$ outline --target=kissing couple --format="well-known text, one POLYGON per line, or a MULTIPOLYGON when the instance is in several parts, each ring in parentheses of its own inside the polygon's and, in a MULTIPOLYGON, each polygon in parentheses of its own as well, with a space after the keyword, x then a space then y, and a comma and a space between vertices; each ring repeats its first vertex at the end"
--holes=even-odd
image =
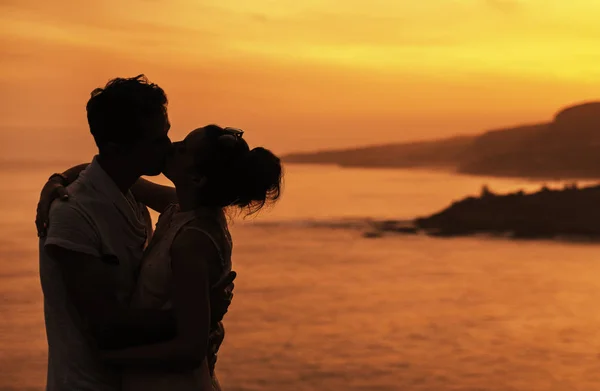
POLYGON ((117 78, 94 90, 87 104, 87 120, 99 152, 90 162, 52 175, 42 189, 36 218, 39 240, 39 270, 44 299, 44 312, 48 346, 47 391, 212 391, 221 389, 215 373, 217 354, 224 338, 223 319, 233 298, 232 241, 227 222, 227 210, 236 209, 251 214, 280 197, 283 171, 280 159, 262 146, 251 149, 239 129, 209 125, 193 130, 180 142, 170 142, 166 93, 142 75, 133 78, 117 78), (173 182, 175 187, 162 186, 140 178, 162 174, 173 182), (147 207, 160 213, 155 231, 147 207))

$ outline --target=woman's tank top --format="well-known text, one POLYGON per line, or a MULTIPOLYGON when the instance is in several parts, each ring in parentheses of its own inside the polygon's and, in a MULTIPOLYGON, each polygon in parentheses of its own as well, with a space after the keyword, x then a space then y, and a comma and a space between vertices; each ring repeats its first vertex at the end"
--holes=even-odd
MULTIPOLYGON (((173 242, 178 233, 185 229, 192 229, 202 231, 214 244, 219 256, 219 264, 209 265, 210 274, 209 279, 211 286, 231 271, 232 240, 228 229, 226 216, 222 210, 204 209, 183 212, 179 211, 178 205, 172 204, 159 217, 154 235, 145 253, 140 270, 136 288, 133 294, 131 305, 136 308, 169 309, 172 305, 172 275, 170 251, 173 242)), ((198 371, 186 373, 157 373, 153 370, 152 373, 123 373, 123 391, 135 391, 143 389, 150 391, 157 390, 190 391, 200 389, 201 385, 198 371)), ((217 351, 219 346, 209 342, 208 361, 214 363, 217 351)))

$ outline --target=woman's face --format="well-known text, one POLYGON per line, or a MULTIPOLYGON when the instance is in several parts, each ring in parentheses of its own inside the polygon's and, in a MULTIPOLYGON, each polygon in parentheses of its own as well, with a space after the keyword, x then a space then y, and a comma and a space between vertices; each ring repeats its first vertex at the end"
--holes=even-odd
POLYGON ((189 185, 201 183, 202 179, 197 172, 195 163, 195 159, 201 152, 206 140, 206 131, 202 128, 198 128, 189 133, 182 141, 172 143, 173 147, 172 152, 167 159, 165 168, 163 174, 176 185, 189 185))

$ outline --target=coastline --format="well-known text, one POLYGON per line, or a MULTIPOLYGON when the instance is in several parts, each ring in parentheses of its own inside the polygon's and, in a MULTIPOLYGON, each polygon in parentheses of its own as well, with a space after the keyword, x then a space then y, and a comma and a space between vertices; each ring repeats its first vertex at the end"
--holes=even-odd
POLYGON ((387 232, 403 234, 424 234, 430 236, 447 238, 480 235, 518 240, 522 239, 600 242, 600 212, 596 206, 600 203, 600 185, 579 188, 575 185, 567 185, 562 189, 550 189, 544 186, 538 192, 528 193, 521 191, 505 194, 493 194, 485 185, 479 197, 467 197, 453 203, 442 211, 423 217, 419 217, 408 223, 400 221, 388 220, 373 223, 370 229, 363 234, 367 237, 378 237, 387 232))

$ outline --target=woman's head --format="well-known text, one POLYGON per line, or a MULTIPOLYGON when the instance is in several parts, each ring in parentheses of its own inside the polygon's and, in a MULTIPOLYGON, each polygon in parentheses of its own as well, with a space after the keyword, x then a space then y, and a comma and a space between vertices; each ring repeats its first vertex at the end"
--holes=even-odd
POLYGON ((164 173, 177 187, 185 187, 186 191, 196 191, 199 202, 203 205, 213 207, 237 206, 248 209, 250 214, 259 210, 265 205, 275 201, 280 197, 283 173, 280 159, 268 150, 260 147, 251 149, 242 137, 243 131, 236 129, 210 125, 191 131, 183 141, 173 143, 173 152, 167 163, 164 173))

